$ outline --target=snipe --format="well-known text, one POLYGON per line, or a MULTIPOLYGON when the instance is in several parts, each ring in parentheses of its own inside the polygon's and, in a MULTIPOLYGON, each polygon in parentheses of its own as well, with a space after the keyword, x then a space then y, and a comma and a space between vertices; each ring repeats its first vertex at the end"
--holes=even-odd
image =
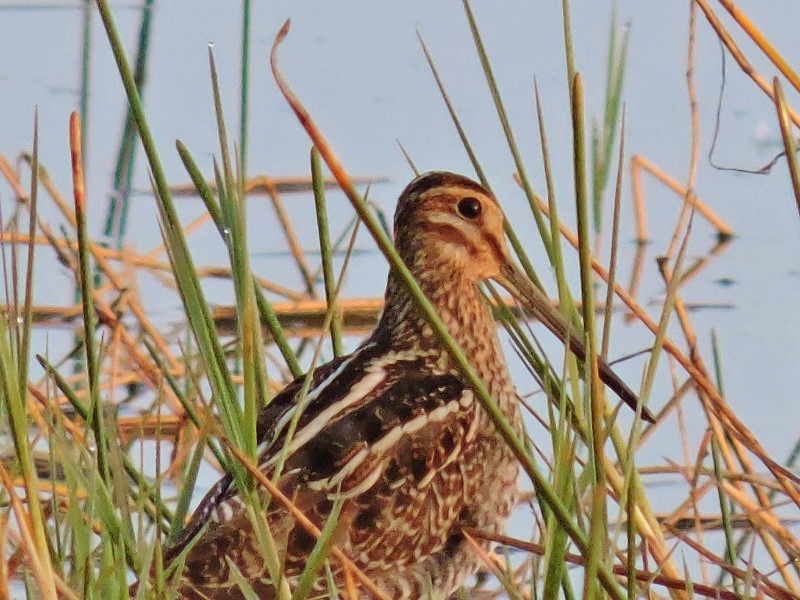
MULTIPOLYGON (((464 527, 495 533, 502 531, 518 497, 518 464, 402 283, 391 273, 387 284, 385 310, 375 331, 351 354, 316 368, 279 483, 305 514, 322 527, 336 497, 345 498, 335 536, 336 543, 390 598, 446 598, 482 565, 461 532, 464 527)), ((399 198, 395 220, 395 243, 404 260, 513 426, 522 434, 518 396, 508 372, 491 315, 477 286, 491 278, 506 288, 578 354, 583 355, 582 339, 512 263, 504 239, 504 218, 495 198, 476 182, 452 173, 432 172, 412 180, 399 198)), ((167 557, 171 560, 189 545, 179 583, 179 597, 197 599, 244 599, 227 562, 233 561, 261 599, 275 596, 249 520, 230 476, 225 477, 209 492, 167 557)), ((302 377, 278 394, 260 416, 260 468, 269 476, 284 444, 288 425, 297 410, 302 377)), ((285 558, 285 573, 290 585, 295 583, 315 540, 273 502, 266 518, 285 558)), ((636 406, 636 397, 604 363, 600 375, 629 405, 636 406)), ((343 587, 343 576, 336 561, 330 561, 335 580, 343 587)), ((320 576, 314 596, 327 588, 320 576)))

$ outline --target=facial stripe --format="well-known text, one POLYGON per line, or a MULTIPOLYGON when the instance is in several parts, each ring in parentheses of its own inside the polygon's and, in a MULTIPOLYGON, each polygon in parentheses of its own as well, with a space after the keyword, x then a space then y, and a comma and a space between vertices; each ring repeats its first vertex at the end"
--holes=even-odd
POLYGON ((484 242, 492 251, 494 258, 498 265, 500 265, 506 262, 507 258, 503 249, 502 244, 498 239, 488 232, 483 237, 484 242))
POLYGON ((479 230, 474 224, 465 222, 462 218, 456 216, 448 213, 431 213, 428 217, 425 226, 428 230, 436 232, 449 241, 459 244, 464 245, 471 254, 475 254, 484 241, 484 237, 479 230))
POLYGON ((446 242, 463 248, 470 256, 475 257, 478 255, 478 249, 473 243, 464 240, 464 233, 461 229, 448 225, 436 224, 428 228, 430 233, 437 234, 446 242))

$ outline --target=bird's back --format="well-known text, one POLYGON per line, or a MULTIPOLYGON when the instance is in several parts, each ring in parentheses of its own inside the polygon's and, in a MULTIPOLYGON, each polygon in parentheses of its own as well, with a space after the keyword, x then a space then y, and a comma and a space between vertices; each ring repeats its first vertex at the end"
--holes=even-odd
MULTIPOLYGON (((479 407, 473 393, 437 344, 404 346, 387 331, 378 331, 353 354, 316 370, 306 396, 301 398, 302 377, 288 387, 262 412, 260 467, 272 477, 291 419, 298 419, 280 479, 280 487, 320 529, 336 503, 341 503, 335 538, 337 545, 392 598, 422 598, 429 587, 439 598, 459 583, 465 569, 472 573, 478 565, 461 532, 463 527, 501 529, 516 497, 516 462, 479 407)), ((272 596, 271 584, 250 519, 230 476, 226 476, 206 496, 169 557, 175 557, 187 544, 194 544, 186 555, 179 595, 185 598, 242 598, 227 561, 234 563, 261 598, 272 596), (207 524, 207 530, 196 540, 191 539, 207 524)), ((283 569, 291 584, 302 571, 315 540, 273 501, 266 518, 284 564, 283 569)), ((339 564, 331 563, 337 582, 343 582, 339 564)), ((501 393, 515 393, 508 382, 501 393)), ((326 585, 321 575, 317 583, 320 590, 326 585)))
MULTIPOLYGON (((264 411, 260 420, 259 468, 321 529, 332 512, 339 511, 332 540, 389 598, 446 598, 480 567, 480 558, 465 538, 465 528, 494 534, 502 531, 517 499, 517 462, 398 273, 389 272, 385 309, 376 331, 353 354, 316 370, 306 394, 302 380, 291 383, 264 411)), ((522 435, 518 399, 497 339, 495 324, 479 290, 480 283, 493 278, 517 288, 524 283, 511 262, 504 241, 504 219, 496 199, 479 184, 452 173, 436 172, 417 177, 401 194, 395 216, 395 244, 405 264, 513 427, 522 435)), ((179 593, 185 598, 242 598, 230 565, 234 565, 260 598, 272 597, 272 586, 249 514, 268 523, 288 584, 296 583, 316 540, 273 501, 267 511, 249 511, 242 502, 229 475, 210 491, 168 558, 172 560, 187 546, 179 593)), ((345 583, 341 565, 332 559, 333 579, 341 588, 345 583)), ((321 574, 314 585, 319 593, 327 586, 321 574)), ((478 542, 488 551, 489 542, 478 542)))

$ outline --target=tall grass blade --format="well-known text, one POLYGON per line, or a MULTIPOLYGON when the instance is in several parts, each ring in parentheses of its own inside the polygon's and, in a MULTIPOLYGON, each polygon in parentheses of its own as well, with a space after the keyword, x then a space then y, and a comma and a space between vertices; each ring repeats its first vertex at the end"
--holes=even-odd
POLYGON ((339 498, 334 504, 322 530, 320 536, 308 558, 307 562, 292 596, 292 600, 304 600, 309 594, 319 571, 329 555, 339 523, 339 516, 344 502, 339 498))
POLYGON ((785 150, 786 157, 798 211, 800 212, 800 162, 797 157, 797 147, 792 126, 788 114, 788 105, 779 80, 776 76, 773 80, 773 86, 776 109, 778 113, 778 119, 785 150))
MULTIPOLYGON (((277 48, 288 33, 289 25, 288 20, 279 32, 273 45, 271 60, 273 74, 279 87, 333 175, 372 235, 380 249, 417 303, 439 339, 450 354, 476 394, 482 405, 544 498, 562 523, 577 546, 584 552, 587 548, 587 540, 584 533, 572 520, 572 516, 551 486, 489 393, 485 385, 467 360, 462 349, 449 334, 443 322, 425 296, 421 288, 368 207, 357 192, 351 179, 310 116, 289 87, 277 67, 277 48)), ((600 565, 598 575, 610 596, 621 600, 623 596, 613 574, 605 565, 600 565)))
POLYGON ((92 26, 93 4, 93 0, 83 0, 82 18, 81 45, 81 59, 79 89, 79 111, 81 126, 81 136, 84 140, 88 139, 90 85, 91 67, 90 69, 92 41, 92 26))
POLYGON ((629 27, 625 28, 621 43, 617 45, 617 6, 615 2, 612 7, 607 64, 605 105, 602 124, 593 126, 593 209, 595 234, 602 232, 602 214, 603 196, 611 169, 613 148, 617 133, 619 120, 622 110, 622 96, 629 38, 629 27))
MULTIPOLYGON (((450 100, 431 55, 422 38, 417 34, 428 64, 435 79, 441 95, 462 143, 480 182, 485 188, 490 190, 491 186, 479 162, 470 142, 450 100)), ((509 241, 526 274, 537 286, 542 287, 531 263, 519 239, 510 223, 506 221, 505 228, 509 241)), ((384 225, 384 229, 388 232, 389 228, 384 225)))
POLYGON ((325 198, 324 180, 322 175, 319 154, 316 148, 311 149, 311 170, 321 256, 324 285, 328 310, 332 312, 330 332, 334 356, 339 358, 343 353, 341 315, 338 309, 335 289, 336 285, 333 270, 332 250, 329 229, 327 208, 325 198))
MULTIPOLYGON (((261 321, 266 325, 272 336, 293 377, 297 377, 303 374, 303 370, 298 362, 296 354, 291 348, 275 313, 259 286, 254 283, 254 288, 261 321)), ((205 180, 196 162, 182 142, 177 141, 176 146, 182 161, 190 177, 223 239, 227 238, 226 230, 221 210, 213 192, 205 180)), ((224 194, 224 189, 218 193, 224 194)))
POLYGON ((499 119, 520 180, 536 223, 539 235, 546 250, 551 264, 554 263, 551 238, 543 216, 533 198, 533 189, 527 175, 527 171, 516 141, 507 113, 498 88, 490 62, 483 43, 477 23, 468 0, 463 0, 463 4, 473 38, 484 73, 486 81, 494 102, 497 115, 499 119))
MULTIPOLYGON (((12 440, 17 464, 25 490, 26 504, 14 501, 16 497, 10 475, 2 468, 2 486, 13 503, 14 509, 22 534, 26 536, 27 561, 37 581, 41 596, 49 600, 56 600, 56 591, 52 576, 53 570, 45 515, 40 498, 40 485, 32 454, 30 432, 32 425, 29 421, 27 409, 27 380, 21 377, 27 376, 28 348, 30 343, 31 311, 33 289, 31 266, 34 260, 33 248, 29 246, 25 296, 23 314, 19 313, 18 279, 13 275, 11 283, 15 309, 0 315, 0 415, 8 415, 8 432, 12 440)), ((34 115, 33 160, 38 164, 38 115, 34 115)), ((32 195, 38 188, 38 168, 32 172, 32 195)), ((35 223, 36 207, 32 205, 30 219, 35 223)), ((12 256, 12 268, 16 273, 16 258, 12 256)), ((6 275, 6 289, 8 294, 8 276, 6 275)))
MULTIPOLYGON (((127 230, 127 222, 130 209, 130 198, 137 146, 137 131, 131 108, 127 106, 117 153, 112 185, 113 192, 109 195, 106 211, 106 219, 103 232, 106 239, 118 249, 123 247, 127 230)), ((150 53, 150 38, 152 30, 155 0, 144 0, 141 9, 141 20, 139 29, 134 72, 134 79, 138 95, 142 95, 147 82, 150 53)), ((82 106, 81 115, 82 123, 87 117, 82 106)), ((84 132, 83 139, 87 139, 84 132)))
POLYGON ((18 363, 18 381, 22 387, 19 392, 22 397, 26 395, 28 376, 28 366, 30 362, 30 342, 32 323, 32 314, 34 291, 35 237, 38 214, 38 201, 39 179, 38 175, 39 157, 39 146, 38 107, 34 112, 34 122, 33 143, 29 207, 29 226, 28 230, 29 240, 27 247, 24 303, 22 313, 16 315, 18 326, 14 329, 21 330, 21 341, 19 346, 18 363))
MULTIPOLYGON (((206 370, 213 395, 219 407, 236 407, 236 395, 208 305, 204 297, 193 261, 180 225, 166 178, 150 129, 144 114, 140 97, 118 33, 107 0, 97 0, 98 8, 111 48, 150 167, 165 242, 191 330, 196 339, 200 355, 206 370)), ((221 413, 225 429, 237 447, 247 447, 247 442, 242 436, 231 414, 221 413)), ((240 467, 233 463, 232 471, 241 489, 245 489, 246 478, 240 467)))
POLYGON ((584 598, 594 599, 598 593, 596 574, 600 564, 605 560, 607 528, 606 485, 604 460, 606 436, 604 423, 605 411, 604 389, 600 383, 594 334, 594 309, 592 288, 590 219, 586 188, 585 139, 583 101, 583 86, 580 74, 576 73, 572 87, 573 164, 576 196, 576 210, 578 230, 580 274, 587 370, 590 388, 588 414, 590 418, 590 467, 593 481, 591 487, 592 504, 589 534, 589 552, 587 556, 586 575, 584 582, 584 598))
POLYGON ((241 53, 239 113, 240 120, 239 135, 239 153, 241 164, 242 179, 246 181, 248 170, 248 133, 249 111, 250 63, 251 23, 251 0, 242 0, 241 53))
MULTIPOLYGON (((262 332, 256 305, 253 278, 251 272, 246 226, 246 198, 240 169, 234 172, 228 152, 227 137, 217 74, 213 53, 209 47, 209 58, 212 84, 224 178, 224 187, 217 188, 226 192, 220 195, 220 204, 233 276, 242 361, 244 369, 244 408, 240 421, 230 421, 228 425, 240 430, 235 433, 245 442, 243 448, 249 455, 254 455, 257 444, 256 434, 257 412, 263 404, 261 400, 268 389, 264 364, 262 332)), ((235 406, 223 406, 223 410, 230 415, 238 414, 235 406)))
POLYGON ((87 423, 87 428, 94 430, 98 468, 104 481, 111 479, 106 457, 109 442, 99 394, 99 360, 95 339, 96 319, 92 273, 89 262, 89 253, 88 246, 90 242, 86 228, 86 206, 79 118, 77 114, 73 112, 70 119, 70 141, 72 160, 75 213, 77 227, 80 285, 83 313, 84 335, 84 344, 90 399, 90 406, 87 423))
MULTIPOLYGON (((125 471, 137 487, 139 491, 138 495, 147 499, 147 502, 153 505, 153 509, 149 509, 149 504, 145 505, 144 510, 157 524, 163 531, 167 531, 172 518, 170 509, 163 503, 158 492, 144 475, 133 463, 130 458, 123 454, 122 458, 125 471)), ((77 396, 75 391, 57 369, 43 357, 37 354, 37 360, 44 370, 46 374, 53 382, 59 391, 63 393, 67 401, 81 419, 88 420, 89 416, 89 410, 77 396)))

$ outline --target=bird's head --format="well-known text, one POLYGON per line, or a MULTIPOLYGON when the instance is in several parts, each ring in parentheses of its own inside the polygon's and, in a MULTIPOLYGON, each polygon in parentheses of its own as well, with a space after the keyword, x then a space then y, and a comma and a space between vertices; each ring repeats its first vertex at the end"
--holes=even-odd
POLYGON ((504 216, 494 196, 479 184, 463 176, 446 172, 429 172, 414 179, 401 194, 395 217, 395 242, 401 255, 418 276, 428 266, 449 270, 448 276, 457 274, 474 283, 500 277, 504 266, 510 263, 504 232, 504 216))
MULTIPOLYGON (((544 292, 531 281, 511 257, 505 241, 504 216, 495 197, 481 185, 463 176, 447 172, 429 172, 414 179, 400 195, 395 217, 395 243, 401 256, 417 278, 430 293, 438 285, 451 285, 454 279, 473 284, 492 279, 506 289, 516 300, 555 334, 582 360, 586 354, 583 336, 551 304, 544 292)), ((628 405, 637 408, 638 398, 616 375, 602 359, 599 365, 600 377, 613 388, 628 405)), ((652 422, 654 417, 643 407, 642 416, 652 422)))

